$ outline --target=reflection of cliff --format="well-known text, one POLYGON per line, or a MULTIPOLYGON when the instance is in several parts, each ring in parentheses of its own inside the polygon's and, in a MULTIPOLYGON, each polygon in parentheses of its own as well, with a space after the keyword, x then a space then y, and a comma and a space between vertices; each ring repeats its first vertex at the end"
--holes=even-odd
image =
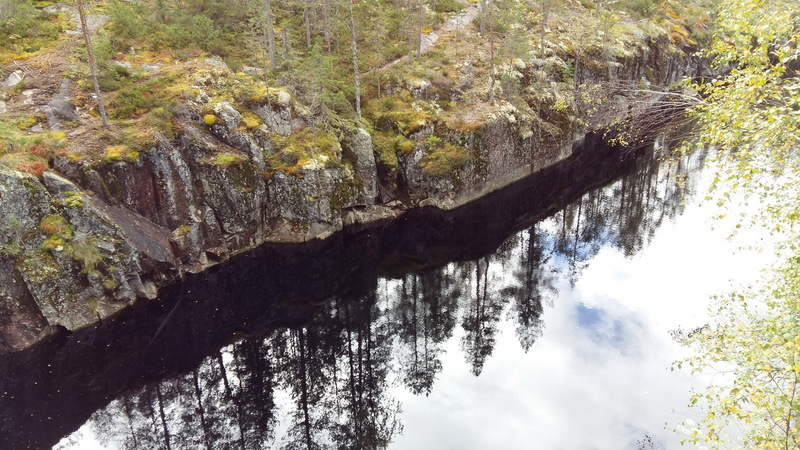
POLYGON ((269 246, 246 253, 171 290, 161 303, 136 309, 79 332, 57 335, 48 343, 28 351, 0 357, 0 446, 6 448, 47 447, 78 427, 93 411, 124 392, 131 392, 94 417, 103 433, 121 441, 131 448, 158 443, 169 448, 257 447, 256 442, 273 442, 287 448, 383 448, 396 430, 397 403, 385 394, 390 365, 397 368, 401 382, 415 393, 430 393, 440 370, 444 343, 457 333, 473 372, 478 375, 492 352, 499 322, 510 315, 522 347, 528 350, 542 333, 542 311, 552 292, 555 260, 571 254, 574 261, 585 261, 600 245, 613 244, 636 251, 647 238, 622 238, 641 225, 647 234, 678 209, 682 196, 642 153, 617 160, 612 149, 579 150, 563 164, 448 214, 435 209, 418 210, 379 228, 365 228, 301 246, 269 246), (592 191, 625 174, 625 180, 603 189, 592 191), (280 398, 291 398, 291 408, 281 404, 280 398), (630 175, 637 166, 646 173, 630 175))
POLYGON ((119 398, 93 417, 93 424, 106 442, 127 449, 152 448, 182 449, 215 448, 356 449, 385 448, 399 425, 396 419, 399 405, 385 395, 389 353, 388 329, 375 320, 373 303, 367 299, 362 302, 333 302, 307 327, 277 330, 266 337, 253 337, 229 346, 204 360, 198 368, 186 374, 157 382, 119 398), (276 397, 282 394, 292 400, 280 410, 276 397))
POLYGON ((505 316, 511 321, 520 344, 527 352, 544 332, 543 311, 555 294, 555 277, 573 275, 576 265, 591 258, 602 246, 616 246, 628 256, 640 250, 662 222, 681 212, 685 198, 685 186, 676 185, 674 176, 686 171, 686 162, 666 168, 653 159, 641 160, 637 171, 604 188, 589 192, 550 218, 512 236, 489 255, 380 281, 368 294, 353 298, 340 298, 324 304, 309 323, 242 340, 206 358, 200 367, 185 375, 157 383, 114 402, 111 407, 95 416, 94 422, 101 434, 124 442, 123 448, 160 445, 166 448, 191 448, 386 449, 400 426, 397 416, 401 405, 387 395, 391 367, 396 367, 397 378, 412 394, 430 394, 442 369, 442 349, 460 324, 460 345, 472 373, 478 377, 493 351, 500 323, 505 316), (558 274, 556 258, 572 263, 569 274, 558 274), (287 405, 274 400, 279 395, 292 399, 287 405))

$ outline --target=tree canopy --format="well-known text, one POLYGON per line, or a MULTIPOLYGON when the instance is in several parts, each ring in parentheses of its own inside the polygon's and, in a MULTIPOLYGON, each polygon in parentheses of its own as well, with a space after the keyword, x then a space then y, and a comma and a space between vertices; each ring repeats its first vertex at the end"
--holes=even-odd
POLYGON ((693 395, 691 403, 706 410, 700 423, 689 422, 682 428, 689 436, 686 442, 716 448, 800 449, 800 394, 800 292, 800 196, 796 187, 800 170, 798 125, 800 121, 800 17, 796 2, 789 0, 726 0, 720 4, 715 40, 707 53, 722 76, 695 84, 704 101, 691 112, 698 120, 700 142, 716 147, 722 168, 715 179, 713 195, 723 208, 733 192, 739 192, 765 206, 759 212, 743 220, 753 225, 766 227, 769 232, 778 234, 777 267, 752 288, 717 297, 711 312, 712 324, 690 334, 686 342, 698 351, 694 356, 676 365, 689 364, 695 373, 717 373, 712 386, 693 395))

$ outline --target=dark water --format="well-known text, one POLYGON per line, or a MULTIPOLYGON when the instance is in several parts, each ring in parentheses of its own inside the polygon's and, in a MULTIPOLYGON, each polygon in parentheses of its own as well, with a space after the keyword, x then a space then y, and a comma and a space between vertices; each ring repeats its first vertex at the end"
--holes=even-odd
POLYGON ((724 246, 711 247, 696 218, 682 228, 675 224, 690 203, 702 161, 700 153, 666 165, 653 150, 620 154, 589 144, 567 162, 450 214, 431 209, 413 212, 390 224, 356 230, 302 246, 268 246, 237 257, 166 292, 161 303, 142 307, 79 333, 61 335, 31 351, 0 357, 1 448, 98 448, 463 449, 625 449, 672 448, 679 438, 663 426, 685 403, 692 380, 666 369, 677 353, 667 331, 676 325, 693 325, 694 306, 729 274, 723 270, 692 280, 696 265, 730 251, 724 246), (659 245, 658 234, 673 234, 659 245))

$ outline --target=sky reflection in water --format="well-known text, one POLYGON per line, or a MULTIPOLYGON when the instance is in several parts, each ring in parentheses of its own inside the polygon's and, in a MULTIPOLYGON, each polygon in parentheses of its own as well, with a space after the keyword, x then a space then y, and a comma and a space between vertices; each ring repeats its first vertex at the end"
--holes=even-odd
MULTIPOLYGON (((676 423, 696 413, 687 409, 690 388, 704 382, 668 367, 685 352, 668 334, 674 328, 690 329, 705 323, 709 295, 729 289, 732 280, 751 281, 768 256, 737 248, 755 238, 741 233, 734 242, 725 240, 724 223, 712 230, 708 219, 716 210, 691 198, 685 206, 685 189, 674 184, 671 171, 653 162, 613 185, 588 194, 556 215, 510 238, 495 254, 398 279, 380 279, 372 298, 360 300, 367 308, 334 302, 323 314, 329 317, 302 330, 286 330, 225 348, 192 373, 116 400, 58 448, 89 448, 88 441, 102 441, 103 448, 135 448, 135 442, 161 442, 161 428, 168 428, 173 448, 191 448, 203 442, 198 426, 218 437, 217 445, 234 442, 248 425, 254 441, 245 448, 308 448, 370 448, 358 435, 391 440, 390 449, 633 449, 648 436, 655 445, 641 448, 678 448, 681 436, 672 431, 676 423), (254 379, 270 386, 260 404, 230 393, 250 386, 254 379), (267 358, 276 362, 255 378, 241 370, 267 358), (242 426, 243 408, 263 418, 242 426), (224 414, 238 409, 240 432, 233 432, 236 420, 224 414), (195 395, 206 410, 199 418, 191 396, 195 395), (164 412, 156 421, 155 388, 164 412), (149 412, 131 412, 132 405, 148 405, 149 412), (402 424, 402 433, 391 426, 402 424)), ((696 189, 705 190, 702 179, 696 189)))
MULTIPOLYGON (((595 449, 680 448, 681 435, 673 431, 679 422, 696 417, 697 411, 687 408, 690 388, 701 388, 706 381, 682 371, 669 371, 670 364, 687 352, 669 336, 669 331, 681 327, 687 330, 706 323, 709 296, 755 280, 759 268, 770 262, 770 255, 739 247, 761 241, 757 233, 741 233, 729 241, 725 237, 731 221, 713 221, 714 207, 692 198, 683 214, 661 225, 648 245, 630 259, 614 246, 603 246, 579 274, 573 286, 564 275, 556 280, 557 295, 543 313, 544 333, 526 354, 518 343, 510 320, 503 320, 495 349, 478 378, 473 377, 456 344, 458 336, 452 339, 443 360, 444 369, 429 398, 414 396, 398 388, 396 394, 403 404, 404 435, 398 437, 392 449, 436 448, 441 449, 595 449), (648 435, 655 446, 638 447, 648 435)), ((554 262, 561 274, 569 271, 563 258, 554 262)), ((542 228, 555 228, 552 220, 542 228)), ((499 277, 503 268, 495 268, 499 277)))

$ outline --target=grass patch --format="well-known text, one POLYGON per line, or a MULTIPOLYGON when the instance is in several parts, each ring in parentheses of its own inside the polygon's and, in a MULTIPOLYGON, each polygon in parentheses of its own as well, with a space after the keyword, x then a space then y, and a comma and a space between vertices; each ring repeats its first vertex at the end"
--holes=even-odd
POLYGON ((27 172, 39 177, 48 168, 49 162, 55 155, 61 152, 66 142, 66 135, 62 132, 43 132, 35 134, 29 134, 17 127, 7 123, 0 122, 0 163, 18 171, 27 172))
POLYGON ((463 4, 456 0, 435 0, 430 3, 430 5, 434 12, 441 13, 451 13, 460 12, 464 8, 463 4))
POLYGON ((168 105, 168 96, 165 91, 165 86, 168 86, 174 82, 174 77, 162 77, 139 83, 126 85, 114 94, 109 103, 109 110, 112 118, 121 119, 126 119, 141 115, 156 108, 162 108, 168 105))

